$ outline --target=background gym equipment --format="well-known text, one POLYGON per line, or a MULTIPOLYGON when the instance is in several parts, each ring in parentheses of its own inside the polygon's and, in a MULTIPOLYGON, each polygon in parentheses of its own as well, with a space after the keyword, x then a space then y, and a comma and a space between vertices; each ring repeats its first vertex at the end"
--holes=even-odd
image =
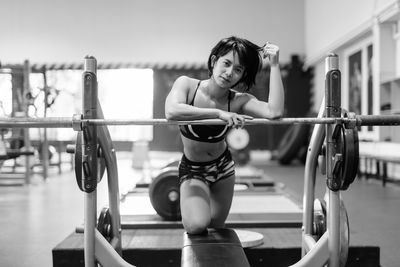
POLYGON ((228 134, 226 140, 231 152, 233 160, 234 160, 235 164, 239 165, 240 166, 246 165, 250 160, 250 152, 248 147, 250 140, 250 136, 246 129, 242 128, 238 128, 240 129, 232 129, 228 134))
POLYGON ((285 165, 289 164, 296 158, 300 159, 301 161, 305 161, 306 152, 306 148, 308 144, 309 140, 310 132, 310 125, 304 124, 298 124, 296 125, 290 125, 280 142, 277 151, 276 158, 280 164, 285 165))
POLYGON ((97 229, 102 236, 109 242, 112 240, 112 231, 111 216, 110 212, 108 208, 103 208, 100 213, 97 223, 97 229))
MULTIPOLYGON (((31 117, 45 119, 49 110, 55 102, 60 92, 61 91, 47 85, 46 69, 44 67, 39 69, 32 67, 29 61, 25 60, 23 64, 18 64, 4 65, 0 71, 5 70, 5 73, 10 76, 11 82, 8 89, 10 90, 10 98, 5 98, 1 97, 0 102, 1 110, 4 117, 14 118, 15 117, 31 117), (6 111, 1 104, 3 100, 9 102, 11 107, 6 111)), ((21 157, 14 161, 14 169, 23 166, 29 166, 30 169, 26 171, 25 180, 19 179, 21 185, 30 183, 31 174, 37 174, 46 181, 49 173, 49 167, 53 166, 57 166, 60 174, 61 172, 61 158, 58 158, 58 163, 53 157, 56 153, 56 147, 49 144, 46 128, 42 129, 38 128, 34 133, 29 129, 12 129, 7 139, 12 149, 19 149, 24 146, 26 150, 32 150, 39 151, 32 157, 21 157)), ((61 157, 61 150, 57 155, 61 157)), ((8 86, 4 86, 3 88, 7 89, 8 86)), ((7 176, 11 175, 7 173, 7 176)))
POLYGON ((181 220, 180 205, 180 192, 179 187, 178 168, 174 166, 164 168, 160 174, 152 181, 149 187, 149 195, 151 203, 154 208, 159 215, 167 220, 181 220))
MULTIPOLYGON (((14 160, 22 156, 34 156, 36 152, 32 149, 26 149, 23 147, 17 149, 9 148, 3 138, 0 139, 0 167, 1 171, 0 176, 0 186, 22 185, 25 183, 27 170, 30 167, 24 166, 25 172, 20 173, 16 172, 16 168, 13 166, 14 168, 12 172, 5 172, 3 166, 4 161, 10 160, 14 160)), ((1 136, 3 137, 3 133, 1 136)))

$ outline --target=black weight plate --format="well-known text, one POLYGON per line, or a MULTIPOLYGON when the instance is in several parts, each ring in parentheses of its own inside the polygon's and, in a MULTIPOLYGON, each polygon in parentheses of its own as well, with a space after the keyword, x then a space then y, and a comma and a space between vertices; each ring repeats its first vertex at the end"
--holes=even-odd
POLYGON ((319 240, 321 236, 325 233, 326 229, 326 219, 327 221, 326 212, 326 204, 324 200, 318 198, 314 200, 314 204, 313 223, 313 228, 314 226, 313 235, 315 236, 316 240, 319 240))
POLYGON ((74 157, 75 169, 76 180, 79 188, 83 191, 82 178, 82 158, 83 154, 82 141, 82 133, 80 130, 77 134, 77 138, 76 140, 74 157))
POLYGON ((97 230, 109 241, 110 241, 112 237, 111 236, 112 231, 111 230, 111 215, 108 208, 103 208, 101 212, 100 213, 97 225, 97 230))
POLYGON ((160 174, 155 178, 153 180, 149 187, 149 194, 151 203, 156 212, 163 218, 167 220, 181 220, 180 205, 180 195, 179 188, 178 167, 169 167, 162 170, 160 174))
POLYGON ((352 129, 344 129, 344 149, 343 153, 344 157, 343 172, 342 171, 343 179, 342 185, 340 190, 346 190, 354 180, 357 174, 359 165, 359 147, 358 132, 356 128, 352 129))
MULTIPOLYGON (((80 130, 77 134, 77 138, 76 140, 74 158, 75 170, 76 180, 79 187, 83 192, 82 177, 82 159, 83 155, 82 138, 82 133, 80 130)), ((100 157, 98 158, 100 169, 98 173, 98 182, 100 181, 104 174, 106 169, 106 163, 104 157, 100 157)))

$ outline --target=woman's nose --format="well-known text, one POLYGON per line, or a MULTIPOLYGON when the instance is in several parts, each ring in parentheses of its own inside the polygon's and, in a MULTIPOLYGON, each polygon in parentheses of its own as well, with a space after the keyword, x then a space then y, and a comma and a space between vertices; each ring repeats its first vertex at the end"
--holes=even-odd
POLYGON ((226 67, 226 74, 230 76, 232 75, 233 69, 232 67, 228 67, 227 69, 226 67))

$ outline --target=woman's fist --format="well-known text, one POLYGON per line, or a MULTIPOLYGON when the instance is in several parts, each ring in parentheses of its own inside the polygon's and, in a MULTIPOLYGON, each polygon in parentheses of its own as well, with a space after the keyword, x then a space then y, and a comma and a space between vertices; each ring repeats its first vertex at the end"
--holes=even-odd
POLYGON ((263 46, 263 58, 267 58, 268 56, 271 65, 278 65, 279 63, 279 48, 278 46, 268 42, 263 46))

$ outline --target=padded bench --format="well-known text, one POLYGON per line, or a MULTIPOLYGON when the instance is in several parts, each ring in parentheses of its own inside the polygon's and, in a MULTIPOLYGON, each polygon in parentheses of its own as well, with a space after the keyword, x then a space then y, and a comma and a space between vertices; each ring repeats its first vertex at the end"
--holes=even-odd
POLYGON ((235 267, 250 267, 249 263, 238 236, 234 230, 230 229, 209 229, 208 234, 194 235, 188 235, 185 231, 184 236, 181 260, 181 267, 220 267, 224 266, 235 267))
POLYGON ((388 168, 388 164, 400 164, 400 143, 388 142, 360 142, 359 151, 360 163, 363 163, 363 169, 360 168, 359 173, 361 177, 369 178, 372 177, 382 180, 382 185, 385 186, 388 180, 396 183, 400 183, 399 177, 395 177, 389 178, 388 168), (375 167, 375 172, 372 171, 375 167))

